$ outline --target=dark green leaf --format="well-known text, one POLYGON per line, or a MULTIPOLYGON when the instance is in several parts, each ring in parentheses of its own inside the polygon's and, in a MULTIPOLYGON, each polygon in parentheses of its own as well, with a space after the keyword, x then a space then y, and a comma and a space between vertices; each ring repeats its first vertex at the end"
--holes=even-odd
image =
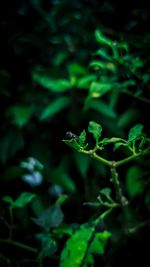
POLYGON ((29 121, 33 113, 33 107, 18 106, 14 106, 10 108, 8 112, 13 118, 17 126, 22 127, 26 125, 29 121))
POLYGON ((57 98, 46 107, 43 111, 40 117, 40 120, 44 120, 54 116, 55 115, 65 108, 70 104, 70 99, 67 97, 60 97, 58 98, 57 98))
POLYGON ((95 99, 90 99, 88 104, 87 107, 88 108, 92 109, 110 118, 116 118, 117 114, 115 112, 112 108, 112 107, 108 105, 108 104, 103 101, 95 99))
POLYGON ((9 196, 5 196, 1 199, 5 202, 8 203, 12 206, 13 205, 13 201, 12 197, 9 196))
POLYGON ((134 197, 143 193, 145 184, 143 180, 142 179, 142 171, 140 167, 136 166, 133 166, 129 168, 127 174, 126 179, 126 183, 127 191, 130 197, 134 197))

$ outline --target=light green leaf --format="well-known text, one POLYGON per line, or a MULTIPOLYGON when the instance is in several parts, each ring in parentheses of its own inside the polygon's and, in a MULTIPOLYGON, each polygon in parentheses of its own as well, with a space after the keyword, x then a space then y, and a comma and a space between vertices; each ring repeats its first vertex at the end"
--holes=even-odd
POLYGON ((59 267, 78 267, 82 265, 82 266, 86 267, 90 266, 94 266, 94 259, 93 254, 103 254, 104 252, 105 246, 107 242, 111 235, 109 232, 105 231, 101 233, 95 233, 95 228, 91 226, 92 227, 88 227, 84 225, 82 225, 79 230, 76 231, 67 242, 61 254, 60 263, 59 267))
POLYGON ((58 93, 64 92, 69 90, 71 87, 71 85, 69 81, 64 79, 53 79, 43 72, 35 71, 32 73, 32 77, 35 82, 45 88, 53 92, 58 93))
POLYGON ((140 167, 136 166, 133 166, 129 168, 127 174, 126 179, 126 183, 127 191, 130 197, 132 198, 143 193, 145 184, 144 185, 144 181, 142 179, 142 171, 140 167))
POLYGON ((105 247, 109 238, 111 237, 111 233, 107 231, 103 231, 105 232, 96 233, 93 241, 89 250, 90 253, 95 254, 103 254, 105 250, 105 247))
POLYGON ((66 144, 75 149, 78 151, 81 151, 79 150, 83 148, 79 145, 79 144, 75 138, 74 138, 70 140, 63 140, 66 144))
POLYGON ((100 33, 100 30, 96 30, 95 33, 95 35, 96 41, 100 43, 100 44, 109 45, 107 46, 112 46, 112 41, 103 35, 101 31, 100 33))
POLYGON ((16 208, 22 208, 31 202, 36 196, 37 195, 27 192, 23 192, 13 203, 13 207, 16 208))
POLYGON ((88 241, 93 233, 94 229, 93 227, 88 227, 88 228, 83 225, 84 226, 81 226, 79 230, 77 230, 67 242, 66 245, 61 254, 60 263, 59 267, 79 267, 81 264, 87 249, 88 241))
POLYGON ((79 144, 82 148, 85 144, 86 140, 86 132, 84 129, 79 136, 79 144))
POLYGON ((49 118, 55 115, 65 108, 70 104, 70 99, 67 97, 60 97, 58 98, 57 98, 46 107, 43 111, 40 117, 40 120, 44 120, 49 118))
POLYGON ((139 138, 140 136, 141 138, 143 127, 144 129, 144 126, 140 124, 135 125, 133 128, 130 129, 128 136, 128 141, 131 142, 139 138))
POLYGON ((100 190, 100 194, 104 195, 108 200, 112 202, 112 199, 110 195, 111 195, 111 189, 109 188, 102 188, 104 189, 100 190))
POLYGON ((109 91, 113 88, 113 84, 111 83, 94 82, 93 82, 92 83, 90 87, 90 93, 91 97, 100 97, 107 93, 109 91))
POLYGON ((122 146, 126 146, 126 144, 122 142, 119 142, 115 144, 113 148, 114 151, 121 147, 122 146))
POLYGON ((102 126, 99 124, 93 121, 90 121, 88 127, 88 131, 93 134, 94 137, 96 141, 97 144, 99 140, 99 139, 101 136, 102 130, 102 126))
POLYGON ((79 79, 77 83, 77 87, 80 88, 89 88, 91 82, 95 79, 95 75, 87 75, 89 76, 85 76, 79 79))
POLYGON ((122 144, 124 140, 121 138, 113 137, 111 138, 105 138, 100 141, 99 144, 103 146, 111 143, 117 143, 121 141, 122 141, 122 144))

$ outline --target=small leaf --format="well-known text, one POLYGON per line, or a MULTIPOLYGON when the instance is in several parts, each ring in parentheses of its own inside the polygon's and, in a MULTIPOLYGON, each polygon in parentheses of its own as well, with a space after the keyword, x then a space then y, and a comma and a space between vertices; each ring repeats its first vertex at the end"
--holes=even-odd
POLYGON ((121 141, 125 141, 121 138, 114 137, 110 138, 104 138, 101 142, 100 140, 99 144, 104 146, 105 145, 112 143, 117 143, 121 141))
POLYGON ((90 121, 89 123, 88 130, 91 134, 92 133, 96 141, 97 144, 99 140, 99 139, 101 136, 102 130, 102 126, 99 124, 93 121, 90 121))
POLYGON ((31 202, 36 196, 37 195, 27 192, 23 192, 13 203, 13 207, 16 208, 22 208, 31 202))
POLYGON ((112 41, 104 36, 98 29, 97 31, 96 29, 95 34, 96 41, 102 44, 109 45, 107 46, 112 46, 112 41))
POLYGON ((49 118, 55 115, 65 108, 70 104, 70 99, 67 97, 60 97, 58 98, 57 98, 46 107, 43 111, 40 117, 40 120, 44 120, 49 118))
POLYGON ((66 144, 75 149, 78 151, 80 151, 82 148, 76 140, 77 139, 72 138, 74 139, 68 140, 63 140, 66 144))
POLYGON ((79 144, 82 148, 85 144, 86 140, 86 132, 84 129, 79 136, 79 144))
POLYGON ((143 125, 139 124, 136 125, 132 128, 130 130, 128 136, 128 141, 131 142, 137 139, 142 135, 142 131, 144 127, 143 125))
POLYGON ((122 142, 119 142, 115 144, 113 148, 114 151, 121 147, 122 146, 126 146, 126 144, 122 142))
POLYGON ((111 189, 109 188, 102 188, 104 189, 100 190, 100 194, 104 195, 108 201, 109 200, 110 202, 114 202, 113 201, 110 195, 111 195, 111 189))
POLYGON ((50 234, 45 233, 41 233, 37 235, 37 238, 41 240, 42 246, 42 250, 39 255, 38 258, 38 259, 41 258, 49 257, 57 251, 57 244, 55 240, 50 236, 50 234))
POLYGON ((144 185, 144 181, 142 179, 142 172, 141 168, 140 168, 137 166, 134 166, 130 167, 127 173, 126 179, 126 183, 127 191, 130 196, 130 197, 134 197, 143 193, 145 184, 144 185))

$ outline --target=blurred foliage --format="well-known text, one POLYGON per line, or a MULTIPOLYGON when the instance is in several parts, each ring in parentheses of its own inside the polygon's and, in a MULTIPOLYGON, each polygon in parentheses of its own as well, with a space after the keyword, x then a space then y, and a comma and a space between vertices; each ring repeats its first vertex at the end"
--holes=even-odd
MULTIPOLYGON (((3 246, 0 253, 0 266, 24 266, 28 264, 35 266, 65 266, 62 260, 68 252, 68 243, 72 247, 80 235, 84 243, 82 247, 78 266, 87 266, 83 264, 84 252, 87 245, 84 239, 84 233, 88 237, 93 228, 92 222, 97 213, 97 207, 82 205, 96 200, 100 190, 108 187, 109 173, 106 166, 65 146, 61 139, 66 139, 66 133, 80 135, 79 145, 85 144, 85 131, 80 132, 87 127, 89 120, 102 124, 104 137, 126 138, 129 129, 135 125, 144 125, 144 132, 149 134, 150 73, 148 68, 150 61, 149 51, 150 39, 149 26, 150 12, 149 8, 134 7, 131 2, 128 7, 126 2, 119 4, 115 1, 103 1, 33 0, 16 0, 11 3, 7 1, 0 3, 0 32, 1 36, 0 63, 0 78, 1 82, 0 99, 1 110, 0 155, 1 176, 0 183, 1 198, 0 215, 0 242, 3 246)), ((95 239, 99 234, 99 251, 89 250, 89 266, 126 266, 137 258, 144 265, 149 256, 145 245, 149 230, 150 192, 149 165, 149 158, 147 157, 133 165, 123 166, 120 171, 122 179, 122 189, 131 202, 132 212, 128 210, 126 216, 133 221, 138 217, 138 221, 143 222, 142 227, 137 225, 137 231, 133 231, 133 235, 122 232, 120 212, 114 213, 110 220, 100 222, 95 233, 95 239), (108 233, 104 239, 102 237, 104 233, 108 233)), ((114 144, 110 142, 107 150, 102 151, 104 155, 114 159, 114 155, 111 149, 114 144)), ((115 160, 121 159, 120 150, 116 149, 115 160)), ((87 143, 93 142, 92 135, 88 135, 87 143)), ((79 248, 69 257, 75 258, 79 248)), ((74 146, 78 145, 78 139, 74 138, 74 146)), ((93 127, 91 123, 89 132, 93 133, 93 127)), ((124 147, 124 153, 128 156, 128 150, 124 147)), ((132 131, 129 138, 134 139, 132 131)), ((95 137, 99 138, 99 130, 95 137)))

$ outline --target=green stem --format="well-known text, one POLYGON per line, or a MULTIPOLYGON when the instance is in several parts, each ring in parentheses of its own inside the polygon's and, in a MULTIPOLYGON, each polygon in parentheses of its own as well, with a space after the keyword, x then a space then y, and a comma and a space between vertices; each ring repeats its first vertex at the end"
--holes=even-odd
POLYGON ((116 168, 129 162, 136 159, 141 157, 142 156, 143 156, 148 153, 149 149, 146 149, 146 150, 135 154, 124 159, 120 160, 114 163, 116 164, 114 164, 115 168, 116 168))
POLYGON ((27 245, 23 244, 19 242, 8 239, 0 239, 0 242, 3 243, 9 244, 15 246, 16 246, 22 249, 32 252, 36 254, 38 251, 38 250, 34 248, 27 245))
POLYGON ((143 151, 130 156, 122 160, 116 162, 112 161, 110 161, 96 154, 95 149, 87 151, 88 150, 81 149, 80 152, 90 156, 96 159, 100 162, 109 167, 114 167, 116 168, 121 166, 125 164, 142 156, 148 153, 150 149, 149 147, 143 151))
POLYGON ((123 194, 120 182, 118 176, 118 174, 115 167, 113 167, 112 166, 111 171, 112 180, 116 189, 116 194, 119 201, 123 209, 124 209, 124 208, 128 203, 128 202, 124 195, 123 194))
POLYGON ((110 167, 112 166, 112 162, 103 158, 99 156, 95 153, 95 150, 91 150, 87 151, 82 149, 82 150, 79 151, 85 154, 89 155, 94 158, 96 159, 105 165, 106 165, 110 167))
POLYGON ((113 208, 110 208, 103 213, 96 219, 94 223, 94 227, 91 235, 88 241, 88 242, 84 256, 80 265, 80 267, 83 267, 85 263, 86 258, 88 254, 88 252, 92 243, 93 239, 94 241, 95 234, 97 230, 97 227, 100 223, 102 221, 111 213, 112 209, 113 208))

